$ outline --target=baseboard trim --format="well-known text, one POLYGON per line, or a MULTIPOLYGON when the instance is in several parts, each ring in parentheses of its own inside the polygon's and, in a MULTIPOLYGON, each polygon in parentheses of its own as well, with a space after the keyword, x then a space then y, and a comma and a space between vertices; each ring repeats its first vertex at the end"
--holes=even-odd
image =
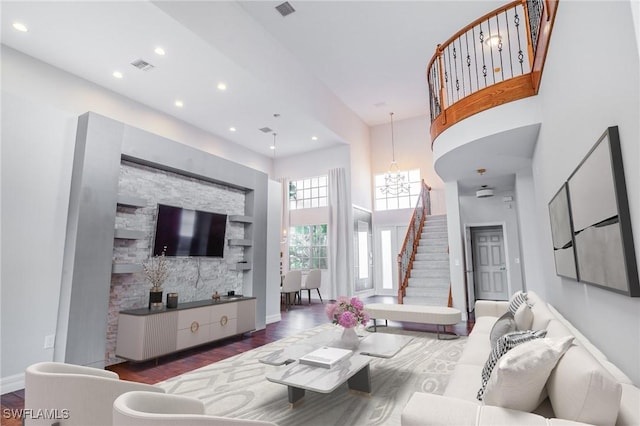
POLYGON ((4 377, 0 378, 0 394, 4 394, 16 391, 22 389, 24 389, 25 385, 24 373, 20 373, 12 376, 4 377))
POLYGON ((266 317, 266 324, 269 324, 281 321, 282 318, 280 313, 272 315, 266 317))

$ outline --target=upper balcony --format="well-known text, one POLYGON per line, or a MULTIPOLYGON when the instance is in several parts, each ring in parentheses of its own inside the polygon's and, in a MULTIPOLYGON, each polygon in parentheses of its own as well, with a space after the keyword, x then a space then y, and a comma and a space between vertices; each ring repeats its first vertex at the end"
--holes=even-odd
POLYGON ((532 96, 538 93, 547 50, 556 13, 558 0, 516 0, 485 15, 466 26, 438 47, 427 68, 431 119, 430 131, 432 144, 440 134, 453 125, 475 114, 506 103, 532 96))

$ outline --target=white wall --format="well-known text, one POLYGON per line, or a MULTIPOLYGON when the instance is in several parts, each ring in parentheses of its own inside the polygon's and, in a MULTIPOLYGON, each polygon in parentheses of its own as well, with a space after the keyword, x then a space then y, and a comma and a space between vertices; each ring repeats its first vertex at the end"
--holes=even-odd
POLYGON ((537 223, 533 224, 540 232, 539 254, 544 271, 543 282, 528 282, 528 288, 535 290, 542 288, 546 298, 636 383, 640 385, 640 298, 631 298, 574 281, 556 276, 551 247, 551 237, 547 203, 609 125, 619 125, 624 166, 637 260, 640 265, 640 128, 640 103, 638 97, 640 90, 640 70, 636 30, 633 23, 630 2, 563 2, 559 8, 545 67, 540 94, 543 104, 543 122, 533 159, 533 174, 535 185, 537 223))
POLYGON ((461 311, 463 320, 467 320, 467 309, 465 300, 465 273, 464 250, 464 241, 461 223, 462 223, 461 212, 459 201, 459 190, 457 182, 445 182, 446 201, 448 232, 450 275, 451 286, 453 302, 453 306, 461 311))
MULTIPOLYGON (((0 368, 2 375, 0 394, 21 388, 23 368, 35 362, 53 359, 54 348, 43 349, 45 335, 55 335, 59 300, 73 154, 75 143, 76 118, 74 114, 2 91, 2 164, 1 168, 2 180, 2 248, 0 318, 2 342, 0 368)), ((3 89, 5 81, 3 73, 3 89)))
POLYGON ((281 185, 279 182, 270 180, 268 189, 269 193, 268 197, 269 203, 267 233, 267 287, 266 292, 267 296, 266 303, 266 324, 273 323, 281 320, 280 305, 280 244, 281 237, 280 232, 282 208, 281 203, 281 185))
POLYGON ((543 267, 538 252, 538 247, 541 247, 539 240, 539 228, 530 225, 538 221, 536 213, 535 187, 531 170, 516 173, 515 188, 515 206, 518 217, 518 222, 520 238, 521 261, 521 265, 523 276, 523 291, 531 286, 535 286, 539 295, 546 300, 545 290, 543 285, 544 281, 543 267))
POLYGON ((284 157, 277 157, 274 161, 274 170, 273 177, 276 179, 283 177, 294 179, 324 175, 328 174, 328 170, 335 168, 342 167, 350 174, 351 165, 350 152, 350 147, 347 145, 335 145, 337 146, 302 154, 284 157))
POLYGON ((350 153, 351 183, 352 203, 370 210, 372 209, 372 184, 371 159, 372 151, 370 141, 370 135, 367 127, 367 133, 358 140, 354 140, 350 141, 350 153))

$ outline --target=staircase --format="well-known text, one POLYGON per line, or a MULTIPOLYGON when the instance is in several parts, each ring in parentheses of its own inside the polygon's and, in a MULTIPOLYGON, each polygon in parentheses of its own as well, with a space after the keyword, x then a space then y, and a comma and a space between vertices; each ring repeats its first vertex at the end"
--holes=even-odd
POLYGON ((436 306, 447 306, 450 283, 447 225, 446 214, 436 216, 428 216, 425 222, 411 271, 408 286, 403 300, 403 304, 429 305, 436 306))

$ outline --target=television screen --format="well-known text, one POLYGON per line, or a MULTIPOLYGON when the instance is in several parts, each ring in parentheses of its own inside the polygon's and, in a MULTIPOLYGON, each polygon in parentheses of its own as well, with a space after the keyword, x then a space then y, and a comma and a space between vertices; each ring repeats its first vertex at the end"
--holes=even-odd
POLYGON ((187 209, 160 204, 159 203, 153 255, 160 255, 166 246, 165 256, 190 256, 223 257, 227 215, 223 214, 187 209))

